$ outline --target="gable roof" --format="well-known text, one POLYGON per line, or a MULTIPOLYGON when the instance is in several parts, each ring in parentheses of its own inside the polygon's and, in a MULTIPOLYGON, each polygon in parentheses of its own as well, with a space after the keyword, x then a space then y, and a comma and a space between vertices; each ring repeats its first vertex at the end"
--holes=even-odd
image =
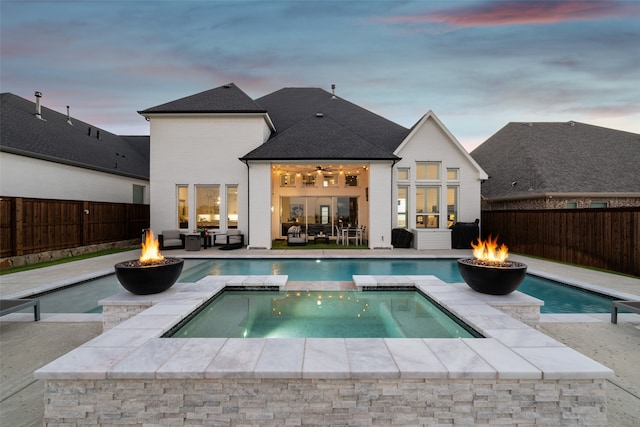
POLYGON ((0 151, 50 161, 143 180, 149 180, 149 136, 118 136, 72 117, 70 119, 72 125, 68 123, 67 116, 42 106, 41 111, 42 119, 37 118, 35 103, 11 93, 1 93, 1 112, 0 151))
POLYGON ((479 173, 479 179, 487 179, 488 175, 455 137, 441 121, 432 110, 430 110, 422 116, 412 127, 409 134, 401 144, 396 148, 395 153, 399 153, 402 149, 428 120, 432 120, 453 144, 454 146, 460 153, 479 173))
POLYGON ((392 152, 404 139, 410 130, 319 88, 284 88, 257 99, 256 102, 266 109, 277 130, 264 144, 244 156, 241 160, 321 159, 388 160, 399 159, 392 152))
POLYGON ((233 83, 229 83, 216 88, 205 91, 189 96, 140 111, 138 113, 143 115, 152 113, 156 114, 177 113, 266 113, 266 110, 254 101, 233 83))
POLYGON ((482 184, 482 196, 488 199, 516 197, 532 197, 551 194, 590 193, 640 193, 640 135, 576 122, 512 123, 508 124, 473 151, 471 155, 489 175, 489 179, 482 184))

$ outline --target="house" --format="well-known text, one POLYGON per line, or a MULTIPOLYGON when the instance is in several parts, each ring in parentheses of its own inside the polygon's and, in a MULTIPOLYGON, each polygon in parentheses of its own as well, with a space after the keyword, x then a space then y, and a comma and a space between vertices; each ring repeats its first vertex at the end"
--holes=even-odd
POLYGON ((78 200, 119 203, 149 203, 149 136, 118 136, 72 117, 52 110, 41 105, 42 93, 36 92, 35 103, 11 93, 0 93, 1 106, 0 127, 0 195, 7 197, 78 200))
POLYGON ((205 228, 221 234, 233 229, 242 230, 249 248, 271 248, 272 240, 286 237, 289 227, 298 226, 310 233, 323 232, 335 239, 341 225, 366 227, 365 240, 370 248, 391 248, 392 228, 407 228, 414 233, 414 248, 451 248, 451 225, 456 222, 471 222, 480 217, 480 183, 488 176, 430 110, 409 130, 327 91, 317 88, 285 88, 253 100, 235 84, 231 83, 138 112, 150 122, 151 147, 150 151, 151 227, 155 230, 178 228, 187 232, 205 228))
POLYGON ((473 151, 471 155, 490 176, 482 185, 483 209, 490 210, 515 209, 554 209, 640 206, 640 135, 571 121, 569 122, 509 123, 473 151))

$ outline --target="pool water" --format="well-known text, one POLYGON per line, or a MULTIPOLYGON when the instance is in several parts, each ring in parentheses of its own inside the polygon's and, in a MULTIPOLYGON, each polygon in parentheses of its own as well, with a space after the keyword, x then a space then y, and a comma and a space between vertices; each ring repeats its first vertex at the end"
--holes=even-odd
POLYGON ((167 335, 176 338, 471 338, 473 334, 416 291, 290 291, 286 292, 270 291, 225 291, 214 299, 176 331, 167 335))
MULTIPOLYGON (((209 275, 288 275, 290 281, 351 281, 353 275, 434 275, 444 282, 451 283, 463 283, 455 259, 257 259, 186 259, 179 282, 195 282, 209 275)), ((541 308, 541 313, 609 313, 612 298, 592 293, 546 279, 528 274, 518 290, 546 302, 541 308)), ((47 294, 39 295, 42 313, 100 313, 102 309, 98 304, 99 300, 115 294, 124 290, 114 275, 109 275, 47 294)))

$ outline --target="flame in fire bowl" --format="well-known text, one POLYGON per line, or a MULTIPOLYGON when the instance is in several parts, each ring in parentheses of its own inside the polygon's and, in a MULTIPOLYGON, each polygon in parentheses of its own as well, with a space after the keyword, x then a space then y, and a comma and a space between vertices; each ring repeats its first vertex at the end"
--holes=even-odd
POLYGON ((179 258, 166 258, 159 253, 159 245, 150 229, 146 234, 145 242, 142 245, 142 252, 141 257, 137 260, 124 261, 115 265, 116 276, 123 287, 127 290, 138 295, 145 295, 159 293, 169 289, 177 280, 183 268, 184 260, 179 258))
POLYGON ((473 250, 474 258, 457 260, 459 270, 466 283, 473 289, 478 292, 494 295, 506 295, 516 290, 524 279, 527 268, 526 264, 512 261, 507 261, 508 255, 508 249, 504 244, 498 247, 497 238, 493 239, 489 236, 486 242, 479 239, 477 244, 471 243, 473 250))

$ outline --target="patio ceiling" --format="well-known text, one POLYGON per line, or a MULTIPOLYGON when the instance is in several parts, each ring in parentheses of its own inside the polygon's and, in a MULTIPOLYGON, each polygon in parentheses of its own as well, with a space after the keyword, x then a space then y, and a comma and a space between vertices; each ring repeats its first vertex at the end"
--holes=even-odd
POLYGON ((364 174, 368 169, 368 165, 362 163, 358 164, 353 163, 349 164, 343 164, 333 163, 329 164, 323 163, 315 163, 311 164, 272 164, 272 171, 277 174, 300 174, 307 175, 313 173, 320 173, 324 175, 340 174, 341 173, 352 175, 353 174, 364 174))

